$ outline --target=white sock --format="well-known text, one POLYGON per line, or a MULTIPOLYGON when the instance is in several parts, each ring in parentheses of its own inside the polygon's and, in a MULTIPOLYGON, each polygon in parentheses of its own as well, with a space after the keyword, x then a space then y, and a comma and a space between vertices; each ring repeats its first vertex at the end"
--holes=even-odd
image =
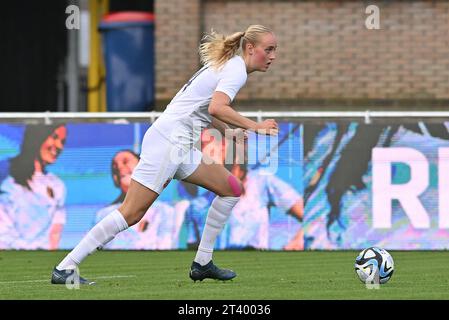
POLYGON ((127 229, 128 225, 122 214, 117 209, 112 212, 95 225, 84 237, 80 242, 61 262, 56 268, 59 270, 72 269, 76 267, 89 255, 97 249, 99 249, 110 241, 120 232, 127 229))
POLYGON ((221 197, 217 196, 213 201, 209 210, 199 246, 194 261, 203 266, 212 260, 212 255, 217 236, 219 235, 229 217, 234 206, 236 205, 240 198, 238 197, 221 197))

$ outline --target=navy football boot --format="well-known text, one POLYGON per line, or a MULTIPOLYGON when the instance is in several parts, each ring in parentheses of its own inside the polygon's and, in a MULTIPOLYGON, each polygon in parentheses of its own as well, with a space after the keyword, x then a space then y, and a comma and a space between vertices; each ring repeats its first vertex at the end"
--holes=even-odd
POLYGON ((233 279, 237 275, 234 271, 226 269, 222 269, 213 264, 212 260, 206 265, 202 266, 198 263, 194 261, 191 266, 189 274, 190 278, 194 281, 200 280, 201 281, 207 278, 225 281, 233 279))

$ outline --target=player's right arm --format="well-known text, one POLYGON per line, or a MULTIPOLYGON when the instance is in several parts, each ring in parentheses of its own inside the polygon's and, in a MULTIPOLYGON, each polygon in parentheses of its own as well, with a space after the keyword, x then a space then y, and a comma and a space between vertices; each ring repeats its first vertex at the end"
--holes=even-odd
POLYGON ((230 98, 224 93, 219 91, 215 91, 210 102, 208 110, 210 115, 230 125, 240 128, 256 132, 260 134, 267 134, 276 135, 278 132, 278 126, 275 120, 271 119, 268 119, 261 122, 256 122, 250 119, 243 116, 232 108, 230 105, 230 98))

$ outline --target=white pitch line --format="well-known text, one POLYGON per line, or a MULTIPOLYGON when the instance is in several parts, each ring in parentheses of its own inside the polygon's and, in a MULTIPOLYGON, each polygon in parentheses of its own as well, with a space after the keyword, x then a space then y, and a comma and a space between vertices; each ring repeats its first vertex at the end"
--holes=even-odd
MULTIPOLYGON (((0 281, 0 285, 3 284, 10 284, 29 283, 48 282, 50 282, 50 279, 44 279, 42 280, 29 280, 9 281, 0 281)), ((93 277, 91 278, 98 279, 107 279, 126 278, 134 278, 137 276, 133 275, 117 275, 113 276, 105 276, 93 277)))
POLYGON ((106 279, 123 278, 134 278, 138 276, 134 275, 117 275, 115 276, 104 276, 96 277, 92 277, 90 278, 99 279, 106 279))

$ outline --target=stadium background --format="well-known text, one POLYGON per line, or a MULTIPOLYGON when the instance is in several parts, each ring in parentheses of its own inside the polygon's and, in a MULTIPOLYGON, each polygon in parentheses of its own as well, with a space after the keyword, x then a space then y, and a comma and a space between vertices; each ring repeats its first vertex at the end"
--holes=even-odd
MULTIPOLYGON (((141 10, 155 14, 154 52, 155 64, 154 103, 146 106, 147 111, 162 111, 169 100, 199 67, 197 47, 203 33, 214 29, 225 34, 241 30, 252 23, 264 23, 275 30, 279 44, 277 60, 268 74, 253 74, 234 102, 239 111, 275 111, 283 125, 281 136, 289 135, 279 150, 279 169, 276 174, 306 198, 304 220, 299 222, 283 210, 270 206, 270 249, 279 250, 301 229, 304 234, 304 249, 359 249, 373 244, 393 249, 446 249, 449 233, 440 220, 449 209, 438 205, 448 190, 440 187, 439 168, 446 168, 447 158, 438 159, 439 149, 448 147, 448 129, 444 118, 408 119, 375 119, 377 127, 368 125, 361 119, 318 119, 286 118, 285 111, 412 111, 447 110, 449 99, 449 42, 447 35, 449 20, 449 1, 222 1, 218 0, 124 1, 87 1, 7 2, 5 16, 0 23, 6 35, 6 49, 0 53, 4 77, 0 81, 0 104, 2 112, 108 112, 105 81, 107 74, 103 59, 101 34, 96 27, 105 13, 126 10, 141 10), (392 228, 374 229, 372 220, 371 153, 375 146, 392 148, 398 146, 412 148, 427 156, 429 171, 428 185, 419 197, 430 219, 428 227, 419 227, 398 202, 393 202, 392 228), (67 18, 66 7, 73 4, 81 8, 81 29, 68 31, 65 24, 67 18), (380 31, 365 28, 366 8, 371 3, 380 7, 380 31), (341 191, 336 214, 331 198, 335 191, 341 191), (301 129, 289 134, 294 125, 301 129), (354 177, 348 181, 341 177, 354 177)), ((123 149, 139 150, 138 142, 149 122, 105 123, 93 117, 87 124, 75 116, 66 120, 68 131, 67 144, 59 159, 47 169, 61 178, 67 187, 67 218, 59 249, 71 249, 93 225, 96 211, 112 202, 118 193, 111 178, 110 165, 114 152, 123 149)), ((6 161, 19 152, 25 126, 32 126, 49 118, 33 119, 25 115, 15 118, 2 117, 0 128, 0 177, 8 176, 6 161)), ((413 159, 409 163, 392 166, 392 183, 405 184, 415 176, 408 166, 415 164, 413 159)), ((160 200, 171 202, 181 201, 177 184, 172 182, 160 200)), ((180 240, 172 249, 186 249, 186 226, 180 230, 180 240)), ((125 103, 123 112, 130 111, 125 103)), ((226 241, 219 248, 226 249, 226 241)))

